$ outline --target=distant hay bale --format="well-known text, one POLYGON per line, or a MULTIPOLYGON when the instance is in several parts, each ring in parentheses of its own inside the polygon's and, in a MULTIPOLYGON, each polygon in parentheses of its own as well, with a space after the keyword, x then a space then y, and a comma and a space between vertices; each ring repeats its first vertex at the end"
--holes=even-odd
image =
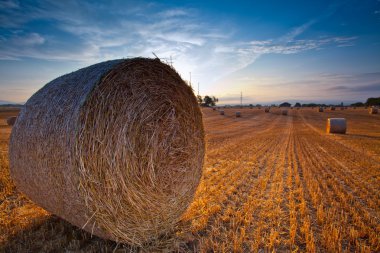
POLYGON ((269 107, 266 107, 264 111, 267 113, 269 113, 270 109, 269 107))
POLYGON ((135 245, 145 245, 152 243, 163 236, 173 232, 181 217, 191 202, 201 177, 205 148, 202 114, 192 90, 171 67, 155 59, 134 58, 109 61, 90 66, 60 77, 47 84, 30 98, 21 112, 11 134, 9 155, 11 174, 19 190, 23 192, 33 201, 52 213, 89 232, 101 237, 135 245))
POLYGON ((220 113, 220 115, 225 115, 225 114, 224 110, 221 110, 220 113))
POLYGON ((288 110, 282 110, 282 115, 287 115, 288 114, 288 110))
POLYGON ((327 127, 326 129, 327 133, 334 133, 345 134, 347 129, 346 119, 344 118, 328 118, 327 121, 327 127))
POLYGON ((372 107, 369 109, 369 114, 378 114, 378 108, 372 107))
POLYGON ((11 116, 13 117, 9 117, 7 120, 7 124, 10 126, 13 126, 15 124, 17 117, 18 116, 11 116))
POLYGON ((333 106, 331 106, 330 110, 333 111, 335 111, 336 108, 333 106))
POLYGON ((235 117, 241 117, 241 112, 239 111, 237 111, 235 115, 237 116, 235 117))
POLYGON ((295 108, 298 110, 301 108, 299 107, 295 108))
POLYGON ((318 111, 320 112, 324 112, 324 108, 323 107, 319 107, 318 111))
POLYGON ((215 107, 212 108, 214 112, 216 109, 215 107))

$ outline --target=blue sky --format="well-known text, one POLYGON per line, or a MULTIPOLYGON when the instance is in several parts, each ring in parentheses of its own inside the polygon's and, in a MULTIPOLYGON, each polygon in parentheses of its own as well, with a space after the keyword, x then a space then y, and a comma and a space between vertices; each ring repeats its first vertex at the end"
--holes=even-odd
POLYGON ((380 0, 316 1, 184 1, 74 1, 36 0, 32 1, 0 0, 0 102, 24 102, 35 92, 49 81, 61 75, 104 60, 141 56, 153 57, 152 52, 164 59, 172 58, 173 65, 185 80, 189 80, 189 72, 192 72, 192 81, 196 94, 199 82, 201 95, 214 95, 220 98, 221 103, 237 104, 242 90, 245 103, 268 103, 288 101, 313 102, 346 102, 365 101, 367 97, 380 96, 380 0))

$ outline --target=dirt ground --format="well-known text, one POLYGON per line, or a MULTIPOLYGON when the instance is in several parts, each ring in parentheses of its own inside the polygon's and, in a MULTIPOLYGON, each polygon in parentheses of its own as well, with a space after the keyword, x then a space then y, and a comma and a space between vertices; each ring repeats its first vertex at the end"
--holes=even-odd
MULTIPOLYGON (((207 150, 203 177, 193 202, 184 215, 177 233, 173 235, 176 239, 170 250, 182 252, 272 252, 380 252, 380 115, 370 115, 367 110, 362 108, 319 112, 315 109, 288 110, 288 115, 281 115, 281 109, 276 108, 267 113, 263 109, 239 109, 243 117, 235 118, 236 109, 224 109, 224 116, 210 108, 204 108, 203 112, 207 143, 207 150), (343 117, 347 119, 348 130, 346 135, 325 134, 327 117, 343 117)), ((0 112, 0 251, 16 252, 126 252, 142 250, 104 240, 86 233, 35 205, 16 189, 9 175, 8 144, 11 127, 6 125, 6 119, 12 115, 17 115, 18 110, 7 109, 0 112)))

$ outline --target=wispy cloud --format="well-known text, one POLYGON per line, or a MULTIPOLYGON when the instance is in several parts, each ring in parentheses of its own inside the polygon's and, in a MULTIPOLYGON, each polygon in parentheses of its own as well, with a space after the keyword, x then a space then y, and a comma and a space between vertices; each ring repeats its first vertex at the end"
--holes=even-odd
POLYGON ((196 10, 183 8, 174 8, 162 10, 155 4, 131 4, 122 11, 116 6, 73 1, 40 1, 34 4, 24 3, 23 8, 17 8, 17 1, 7 1, 8 9, 0 15, 0 20, 4 20, 4 14, 8 19, 1 26, 10 28, 14 31, 0 37, 0 59, 14 59, 33 58, 49 60, 82 61, 90 63, 109 59, 136 56, 152 56, 152 52, 166 59, 171 57, 174 61, 174 66, 185 76, 191 71, 196 79, 201 82, 210 83, 244 68, 255 62, 261 56, 267 54, 294 54, 309 50, 319 50, 325 47, 332 46, 342 47, 354 45, 356 37, 333 37, 310 39, 299 39, 297 38, 318 21, 319 17, 292 29, 287 33, 277 38, 271 38, 263 40, 244 40, 235 39, 233 30, 206 22, 196 10), (47 21, 53 26, 57 33, 27 32, 22 28, 30 21, 47 21), (8 18, 10 14, 13 18, 12 23, 8 18))

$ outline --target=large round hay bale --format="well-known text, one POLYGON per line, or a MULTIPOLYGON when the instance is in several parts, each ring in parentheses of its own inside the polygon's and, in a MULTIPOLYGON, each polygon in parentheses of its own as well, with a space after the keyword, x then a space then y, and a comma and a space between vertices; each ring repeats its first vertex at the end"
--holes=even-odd
POLYGON ((369 114, 378 114, 378 108, 372 107, 369 109, 369 114))
POLYGON ((225 114, 224 110, 221 110, 220 113, 220 115, 225 115, 225 114))
POLYGON ((327 121, 327 133, 334 133, 345 134, 347 129, 346 119, 344 118, 328 118, 327 121))
POLYGON ((333 111, 335 111, 336 108, 333 106, 331 106, 330 110, 333 111))
POLYGON ((324 108, 323 107, 319 107, 318 112, 324 112, 324 108))
POLYGON ((108 61, 90 66, 60 77, 47 84, 30 98, 21 112, 11 134, 10 147, 10 164, 11 174, 18 188, 37 204, 75 225, 101 237, 136 245, 144 245, 172 232, 184 212, 192 200, 201 177, 205 146, 202 115, 192 90, 170 66, 153 59, 136 58, 108 61))
POLYGON ((287 115, 288 114, 288 110, 282 110, 282 115, 287 115))
POLYGON ((236 117, 241 117, 241 112, 239 111, 238 110, 235 114, 236 117))
POLYGON ((13 117, 9 117, 7 120, 7 124, 10 126, 13 126, 15 124, 17 117, 18 116, 11 116, 13 117))
POLYGON ((269 107, 266 107, 265 110, 266 113, 269 113, 270 109, 269 107))

